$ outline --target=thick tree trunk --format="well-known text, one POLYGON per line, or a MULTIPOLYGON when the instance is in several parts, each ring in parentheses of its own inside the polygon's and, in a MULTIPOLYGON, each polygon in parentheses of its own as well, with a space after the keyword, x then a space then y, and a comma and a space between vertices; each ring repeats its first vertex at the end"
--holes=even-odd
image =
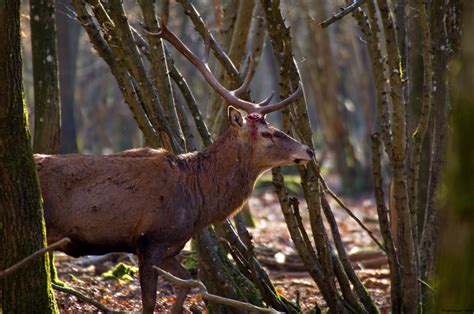
MULTIPOLYGON (((2 213, 0 228, 1 245, 0 250, 0 269, 6 269, 45 245, 45 229, 39 187, 35 169, 26 118, 26 110, 23 98, 21 67, 20 28, 20 1, 9 0, 0 2, 0 41, 2 45, 0 52, 0 117, 0 208, 2 213)), ((51 286, 48 268, 48 259, 42 255, 11 275, 1 280, 1 297, 2 303, 0 312, 11 313, 29 313, 33 312, 52 313, 57 311, 51 286)))
POLYGON ((78 152, 78 148, 76 138, 76 127, 74 115, 75 103, 75 98, 74 94, 76 75, 76 66, 80 28, 80 24, 69 15, 69 1, 65 0, 56 0, 57 41, 58 45, 59 70, 60 82, 61 116, 61 140, 60 153, 74 153, 78 152))
POLYGON ((442 236, 438 274, 438 278, 440 285, 438 293, 434 299, 438 301, 437 312, 471 312, 474 308, 474 301, 472 294, 474 287, 474 214, 472 205, 474 197, 474 178, 472 174, 474 170, 474 148, 471 143, 470 137, 474 132, 474 100, 471 95, 474 87, 474 43, 472 39, 474 35, 474 2, 465 0, 463 20, 464 24, 462 48, 460 59, 455 61, 452 67, 460 70, 453 86, 455 96, 453 100, 453 134, 449 151, 449 157, 450 163, 447 169, 448 204, 442 210, 442 236))

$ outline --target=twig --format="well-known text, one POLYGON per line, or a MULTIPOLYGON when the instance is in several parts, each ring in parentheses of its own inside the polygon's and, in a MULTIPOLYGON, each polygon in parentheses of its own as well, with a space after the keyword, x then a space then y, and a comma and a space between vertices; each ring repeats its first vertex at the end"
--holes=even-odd
POLYGON ((98 309, 105 312, 115 312, 115 311, 100 303, 92 298, 89 297, 76 290, 71 287, 63 286, 53 283, 52 282, 52 287, 56 290, 62 292, 67 293, 76 297, 82 301, 89 303, 96 307, 98 309))
POLYGON ((322 185, 324 192, 327 192, 338 204, 346 213, 358 223, 361 228, 365 230, 375 243, 385 252, 387 252, 385 248, 378 240, 374 235, 364 224, 341 200, 328 186, 326 182, 320 172, 318 168, 316 172, 316 173, 322 185))
POLYGON ((432 293, 436 294, 437 292, 437 290, 436 290, 425 281, 421 279, 418 279, 418 283, 419 282, 423 285, 427 287, 432 293))
POLYGON ((0 272, 0 279, 9 275, 10 275, 16 271, 20 268, 24 266, 32 260, 37 257, 55 249, 60 246, 67 243, 69 243, 72 241, 68 238, 64 238, 46 247, 41 249, 35 252, 27 257, 23 259, 19 262, 4 270, 0 272))
POLYGON ((280 313, 272 309, 259 307, 248 303, 230 299, 211 294, 207 292, 207 288, 205 286, 201 281, 195 280, 185 280, 178 278, 158 267, 153 266, 159 273, 169 281, 174 284, 180 287, 193 288, 199 288, 200 293, 204 296, 202 297, 210 302, 222 304, 252 312, 275 313, 280 313))
POLYGON ((366 0, 355 0, 355 1, 351 3, 351 4, 344 8, 340 8, 339 12, 336 13, 331 17, 324 21, 320 23, 321 28, 325 28, 327 27, 333 23, 341 19, 345 16, 349 14, 358 8, 363 4, 364 4, 366 0))

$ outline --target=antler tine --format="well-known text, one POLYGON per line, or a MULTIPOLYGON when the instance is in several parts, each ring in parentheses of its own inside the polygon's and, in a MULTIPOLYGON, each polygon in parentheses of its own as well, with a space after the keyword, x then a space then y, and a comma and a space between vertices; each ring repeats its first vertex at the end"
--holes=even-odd
POLYGON ((271 112, 279 110, 283 108, 291 103, 297 98, 298 98, 300 94, 302 91, 302 87, 301 83, 298 83, 298 87, 297 88, 290 96, 283 100, 277 103, 265 106, 260 107, 257 111, 259 113, 263 115, 264 115, 271 112))
POLYGON ((248 61, 244 80, 240 87, 239 87, 231 92, 236 96, 238 96, 247 90, 249 85, 250 85, 251 80, 254 67, 254 60, 251 54, 247 58, 248 61))
POLYGON ((269 96, 262 101, 258 103, 259 108, 260 107, 263 107, 268 105, 272 99, 274 95, 274 91, 272 91, 269 96))

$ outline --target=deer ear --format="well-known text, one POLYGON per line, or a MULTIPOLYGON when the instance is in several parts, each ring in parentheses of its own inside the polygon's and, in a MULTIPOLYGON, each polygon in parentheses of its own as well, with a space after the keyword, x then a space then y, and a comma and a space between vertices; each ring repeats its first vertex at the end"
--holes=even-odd
POLYGON ((241 113, 235 108, 231 106, 229 106, 228 109, 228 116, 230 125, 234 127, 242 127, 243 125, 243 119, 241 113))

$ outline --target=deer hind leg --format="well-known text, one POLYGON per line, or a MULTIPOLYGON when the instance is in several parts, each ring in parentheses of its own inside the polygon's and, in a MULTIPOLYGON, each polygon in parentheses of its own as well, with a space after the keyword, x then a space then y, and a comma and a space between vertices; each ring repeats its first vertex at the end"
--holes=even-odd
POLYGON ((158 275, 155 269, 153 269, 153 265, 157 265, 161 264, 163 257, 163 250, 151 250, 138 254, 139 262, 139 275, 141 290, 142 297, 143 313, 146 314, 153 313, 156 303, 157 282, 158 275))
MULTIPOLYGON (((179 278, 184 280, 191 279, 190 273, 182 266, 179 260, 175 257, 171 257, 164 260, 160 265, 161 268, 179 278)), ((171 310, 172 313, 175 314, 182 313, 183 309, 183 304, 191 288, 179 287, 178 293, 176 297, 176 300, 171 310)))

